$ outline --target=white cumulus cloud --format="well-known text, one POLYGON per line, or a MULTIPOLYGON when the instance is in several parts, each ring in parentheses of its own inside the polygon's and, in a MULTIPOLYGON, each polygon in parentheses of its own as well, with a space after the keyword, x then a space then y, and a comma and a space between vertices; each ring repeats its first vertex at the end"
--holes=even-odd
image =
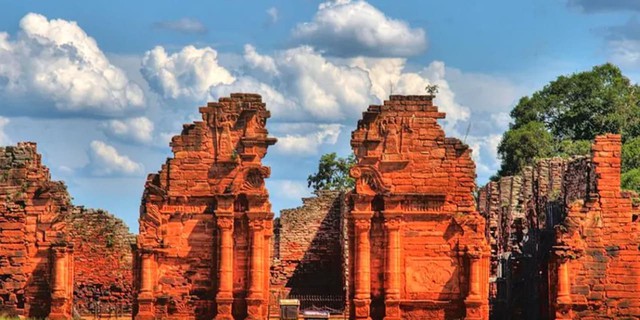
POLYGON ((424 29, 418 28, 412 28, 404 21, 390 18, 378 9, 365 1, 359 0, 339 0, 321 3, 312 21, 300 24, 293 30, 293 38, 301 43, 308 44, 323 50, 332 55, 347 57, 358 55, 371 56, 409 56, 418 54, 425 50, 427 43, 424 29))
POLYGON ((207 47, 199 49, 193 46, 186 46, 178 53, 168 54, 163 47, 158 46, 144 54, 142 63, 141 73, 152 89, 157 92, 165 98, 176 99, 189 99, 198 101, 203 100, 207 97, 210 87, 218 85, 232 83, 235 79, 228 70, 218 64, 217 58, 218 54, 214 49, 207 47))
POLYGON ((324 144, 329 145, 334 145, 337 141, 339 135, 343 126, 339 124, 323 124, 301 123, 287 123, 285 124, 280 124, 276 126, 272 126, 272 132, 278 138, 278 142, 274 147, 276 151, 283 154, 296 155, 310 155, 317 154, 320 146, 324 144))
POLYGON ((154 123, 146 117, 136 117, 122 120, 110 120, 103 125, 104 133, 108 136, 120 139, 126 141, 130 141, 140 143, 149 143, 153 140, 154 123))
POLYGON ((276 179, 267 179, 267 188, 270 190, 278 190, 278 196, 288 200, 293 200, 298 201, 302 198, 311 196, 311 192, 307 186, 307 182, 300 180, 276 179))
POLYGON ((48 116, 64 113, 85 113, 104 116, 122 115, 127 111, 143 107, 145 101, 143 92, 139 86, 129 80, 124 72, 110 63, 93 38, 87 35, 75 22, 58 19, 49 20, 44 16, 30 12, 21 19, 19 31, 16 40, 10 40, 8 33, 0 32, 0 94, 5 100, 5 112, 25 114, 36 116, 48 116), (43 110, 39 105, 54 106, 43 110))
POLYGON ((95 140, 90 143, 90 151, 89 155, 90 161, 88 168, 91 174, 97 176, 133 176, 142 174, 144 172, 144 168, 141 164, 131 160, 129 157, 119 154, 118 152, 113 146, 109 145, 102 141, 95 140))

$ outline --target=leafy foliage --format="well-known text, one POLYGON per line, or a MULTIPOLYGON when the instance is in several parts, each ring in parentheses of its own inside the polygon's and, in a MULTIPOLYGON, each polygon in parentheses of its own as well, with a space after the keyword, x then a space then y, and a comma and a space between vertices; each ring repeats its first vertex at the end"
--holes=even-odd
POLYGON ((338 157, 336 153, 323 154, 319 162, 318 170, 315 174, 309 175, 307 179, 309 187, 313 187, 314 191, 323 190, 338 190, 342 191, 352 189, 356 183, 349 175, 349 171, 356 161, 354 155, 352 154, 345 158, 338 157))
POLYGON ((552 136, 546 129, 543 123, 536 121, 532 121, 517 128, 506 131, 498 148, 499 153, 502 157, 503 162, 499 175, 509 175, 514 173, 537 158, 550 156, 552 153, 552 136))
POLYGON ((624 189, 629 190, 640 191, 640 168, 636 168, 628 171, 622 174, 621 185, 623 190, 624 189))
POLYGON ((559 77, 529 97, 523 97, 511 112, 511 116, 514 120, 509 129, 504 135, 498 149, 502 162, 501 168, 498 174, 502 176, 516 174, 524 165, 532 163, 533 159, 552 156, 568 156, 588 154, 590 147, 590 141, 600 134, 609 133, 621 133, 625 142, 623 154, 623 172, 637 167, 640 162, 640 142, 634 142, 640 134, 640 88, 623 75, 617 66, 610 64, 604 64, 593 68, 589 71, 559 77))

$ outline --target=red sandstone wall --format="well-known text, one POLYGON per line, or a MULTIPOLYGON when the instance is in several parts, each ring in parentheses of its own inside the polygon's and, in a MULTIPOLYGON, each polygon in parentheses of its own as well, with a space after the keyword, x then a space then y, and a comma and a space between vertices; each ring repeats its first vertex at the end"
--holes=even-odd
POLYGON ((67 231, 74 244, 74 306, 76 311, 83 315, 90 315, 100 313, 116 312, 130 314, 132 301, 132 259, 131 246, 135 241, 135 236, 130 233, 124 222, 105 211, 89 209, 81 207, 74 207, 71 213, 67 217, 67 231))
POLYGON ((258 94, 234 94, 200 108, 202 120, 184 126, 181 134, 173 138, 171 144, 174 157, 169 158, 158 173, 149 175, 142 201, 140 217, 140 233, 137 242, 134 276, 137 298, 134 313, 137 319, 169 318, 174 319, 213 318, 254 317, 267 312, 265 302, 268 298, 270 244, 273 215, 264 182, 270 174, 270 168, 261 165, 261 159, 266 155, 267 147, 277 141, 267 136, 266 121, 270 114, 258 94))
POLYGON ((52 244, 65 244, 63 219, 72 209, 69 196, 63 183, 51 180, 49 171, 41 162, 41 156, 37 153, 35 143, 25 142, 14 146, 0 148, 0 312, 5 312, 40 318, 48 317, 51 307, 51 290, 52 268, 50 261, 52 254, 50 248, 52 244))
POLYGON ((628 193, 620 192, 620 136, 611 135, 598 137, 594 143, 591 157, 579 157, 568 159, 548 159, 537 162, 535 166, 525 168, 520 176, 503 178, 498 182, 491 182, 480 190, 479 209, 489 219, 493 263, 492 276, 500 282, 497 269, 500 256, 510 254, 522 263, 518 265, 505 264, 501 280, 516 279, 525 279, 515 290, 506 286, 502 292, 495 292, 496 297, 504 300, 505 305, 495 305, 497 310, 511 305, 512 314, 495 314, 497 320, 503 316, 545 318, 568 318, 581 319, 607 317, 628 317, 634 319, 640 317, 638 300, 640 268, 634 263, 640 259, 638 222, 633 222, 633 214, 639 211, 633 205, 628 193), (559 275, 557 269, 561 263, 567 263, 570 297, 559 304, 558 295, 559 275), (542 282, 533 276, 539 273, 543 275, 542 282), (523 268, 530 263, 540 265, 542 269, 534 266, 523 268), (521 253, 536 260, 520 258, 521 253))
POLYGON ((488 246, 485 240, 484 219, 477 214, 473 194, 475 187, 475 166, 470 156, 471 150, 457 139, 447 138, 436 121, 445 117, 433 104, 433 96, 392 96, 382 106, 369 106, 353 133, 351 143, 358 161, 351 173, 356 180, 356 189, 352 197, 351 223, 349 230, 350 274, 355 275, 349 280, 354 307, 352 318, 421 319, 451 319, 465 317, 469 319, 487 319, 488 246), (472 294, 470 282, 478 285, 472 294))

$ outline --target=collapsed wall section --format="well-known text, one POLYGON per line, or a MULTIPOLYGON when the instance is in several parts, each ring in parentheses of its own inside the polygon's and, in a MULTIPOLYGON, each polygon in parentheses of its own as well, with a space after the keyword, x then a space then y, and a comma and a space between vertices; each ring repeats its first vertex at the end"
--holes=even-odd
POLYGON ((299 299, 303 305, 302 309, 308 308, 312 295, 316 301, 312 301, 316 307, 324 307, 336 312, 344 311, 345 301, 345 286, 343 238, 343 216, 342 212, 345 202, 344 193, 337 191, 317 191, 314 197, 304 198, 302 206, 292 209, 282 210, 279 218, 275 218, 274 229, 274 246, 271 270, 271 290, 274 295, 274 305, 273 310, 278 310, 277 299, 282 298, 292 298, 299 299))
POLYGON ((640 250, 637 246, 640 234, 637 218, 638 208, 633 205, 631 192, 620 192, 620 135, 606 135, 595 138, 590 157, 544 159, 527 168, 518 176, 501 178, 499 182, 492 182, 479 190, 479 208, 489 222, 492 247, 493 315, 495 319, 519 318, 526 319, 577 319, 587 317, 626 317, 636 319, 640 316, 637 294, 640 283, 640 270, 637 264, 640 259, 640 250))
POLYGON ((124 222, 106 211, 93 209, 88 209, 77 205, 66 218, 67 233, 74 244, 74 310, 81 315, 91 315, 108 313, 121 315, 130 314, 133 299, 132 282, 132 250, 131 245, 135 243, 135 235, 131 234, 124 222))

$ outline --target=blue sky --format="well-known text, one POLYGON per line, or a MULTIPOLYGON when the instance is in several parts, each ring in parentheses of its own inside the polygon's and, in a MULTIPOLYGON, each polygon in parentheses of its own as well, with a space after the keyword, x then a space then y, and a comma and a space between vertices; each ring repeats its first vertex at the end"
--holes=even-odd
POLYGON ((7 145, 26 140, 37 142, 54 179, 65 180, 76 204, 107 209, 121 218, 136 232, 139 203, 147 173, 157 171, 170 153, 168 142, 171 136, 179 133, 182 125, 198 118, 197 107, 232 92, 259 92, 273 113, 267 127, 279 140, 263 161, 273 169, 268 184, 274 211, 299 205, 301 197, 310 195, 305 178, 315 170, 321 153, 331 152, 348 155, 350 133, 364 108, 379 103, 390 93, 421 94, 426 84, 436 84, 441 88, 436 102, 448 117, 441 123, 448 135, 463 138, 474 149, 479 183, 484 183, 498 166, 495 149, 509 122, 508 112, 521 96, 530 94, 558 75, 581 71, 606 62, 617 63, 634 82, 640 80, 640 0, 419 1, 224 1, 169 1, 3 1, 0 20, 0 142, 7 145))

